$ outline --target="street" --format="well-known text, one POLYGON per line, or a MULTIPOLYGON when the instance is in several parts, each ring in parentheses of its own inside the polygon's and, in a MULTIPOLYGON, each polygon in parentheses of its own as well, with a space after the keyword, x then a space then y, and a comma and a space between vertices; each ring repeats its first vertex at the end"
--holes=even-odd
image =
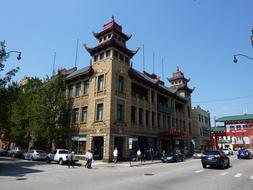
POLYGON ((227 169, 215 169, 211 168, 203 169, 199 159, 188 159, 184 162, 174 163, 160 163, 149 165, 145 165, 138 167, 130 167, 126 164, 116 164, 115 166, 112 164, 95 164, 93 168, 89 170, 82 166, 77 166, 73 168, 69 168, 66 166, 61 166, 57 164, 46 164, 43 162, 35 162, 9 158, 4 157, 0 157, 0 189, 5 190, 24 189, 28 190, 33 189, 39 190, 50 189, 58 190, 71 189, 75 190, 92 189, 119 189, 123 190, 134 189, 159 189, 182 190, 184 189, 195 190, 203 189, 208 190, 226 190, 230 189, 251 190, 253 185, 253 160, 238 160, 235 154, 234 156, 230 156, 231 162, 231 167, 227 169))

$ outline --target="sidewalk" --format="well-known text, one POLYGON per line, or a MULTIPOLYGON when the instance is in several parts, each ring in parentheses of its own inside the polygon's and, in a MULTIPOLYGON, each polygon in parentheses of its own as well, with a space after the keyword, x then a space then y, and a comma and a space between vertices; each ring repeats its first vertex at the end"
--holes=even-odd
MULTIPOLYGON (((154 164, 161 163, 161 160, 153 160, 155 161, 148 160, 144 162, 145 161, 140 162, 142 161, 134 161, 130 162, 128 161, 120 162, 122 161, 115 163, 117 164, 104 162, 101 160, 96 160, 91 164, 94 166, 112 167, 139 167, 145 165, 149 165, 154 164)), ((86 161, 84 160, 79 160, 77 163, 78 165, 83 166, 86 161)))

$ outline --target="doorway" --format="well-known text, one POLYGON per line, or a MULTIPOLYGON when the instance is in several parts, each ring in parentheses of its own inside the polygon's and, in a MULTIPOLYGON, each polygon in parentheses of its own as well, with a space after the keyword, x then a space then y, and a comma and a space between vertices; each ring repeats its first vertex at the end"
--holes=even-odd
POLYGON ((124 139, 123 137, 115 137, 114 140, 114 148, 117 147, 118 153, 118 160, 122 160, 123 156, 123 147, 124 149, 123 145, 124 139))
POLYGON ((95 160, 101 160, 103 159, 104 143, 104 138, 100 136, 98 137, 93 137, 93 156, 95 160))

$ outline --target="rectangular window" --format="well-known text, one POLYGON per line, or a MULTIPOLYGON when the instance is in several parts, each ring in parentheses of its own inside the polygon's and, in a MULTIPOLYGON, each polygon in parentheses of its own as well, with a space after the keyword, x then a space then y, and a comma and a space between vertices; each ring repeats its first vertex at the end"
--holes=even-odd
POLYGON ((88 107, 86 106, 84 107, 82 107, 82 123, 87 123, 87 111, 88 107))
POLYGON ((156 125, 155 124, 155 114, 156 113, 152 112, 152 126, 156 125))
POLYGON ((151 103, 154 103, 154 91, 151 91, 151 103))
POLYGON ((103 91, 104 87, 104 75, 100 75, 99 77, 98 75, 98 86, 97 90, 99 91, 103 91))
POLYGON ((106 53, 106 57, 110 57, 111 51, 112 50, 107 50, 106 53))
POLYGON ((103 120, 103 103, 99 104, 97 104, 96 116, 96 120, 100 121, 103 120))
POLYGON ((104 53, 100 53, 100 60, 104 59, 104 53))
POLYGON ((94 58, 94 62, 97 62, 98 60, 98 55, 95 55, 94 58))
POLYGON ((162 116, 163 120, 163 127, 165 130, 166 126, 166 119, 165 115, 162 116))
POLYGON ((157 114, 157 116, 158 128, 162 127, 160 125, 160 114, 157 114))
POLYGON ((124 78, 122 76, 118 76, 118 92, 123 93, 124 89, 124 78))
POLYGON ((120 56, 120 60, 123 61, 124 57, 121 53, 120 56))
POLYGON ((139 123, 140 125, 143 124, 143 111, 140 107, 139 109, 139 123))
POLYGON ((118 58, 118 52, 114 50, 113 53, 114 51, 114 57, 117 58, 118 58))
POLYGON ((72 98, 73 94, 73 85, 70 85, 68 89, 68 97, 71 98, 72 98))
POLYGON ((129 58, 127 57, 125 57, 125 63, 128 64, 129 64, 129 58))
POLYGON ((74 124, 78 124, 78 121, 79 117, 78 119, 79 113, 79 108, 75 108, 74 111, 73 118, 73 122, 74 124))
POLYGON ((136 109, 133 105, 131 108, 131 121, 132 123, 136 123, 136 109))
POLYGON ((81 84, 80 82, 76 84, 76 91, 75 96, 77 96, 75 97, 80 96, 81 84))
POLYGON ((83 88, 84 92, 83 90, 84 95, 88 95, 89 87, 89 79, 85 79, 87 80, 84 80, 83 84, 84 90, 83 88))
POLYGON ((123 121, 124 115, 124 106, 121 104, 117 104, 117 121, 123 121))
POLYGON ((149 112, 150 111, 146 110, 146 126, 149 126, 149 112))

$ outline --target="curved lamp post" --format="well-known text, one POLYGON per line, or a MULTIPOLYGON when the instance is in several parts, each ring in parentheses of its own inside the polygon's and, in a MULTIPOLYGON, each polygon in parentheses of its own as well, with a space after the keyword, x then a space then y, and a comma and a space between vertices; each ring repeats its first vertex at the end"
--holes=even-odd
POLYGON ((250 57, 246 55, 242 54, 236 54, 235 53, 233 62, 235 63, 239 62, 238 61, 237 57, 241 56, 251 60, 253 60, 253 58, 250 57))
POLYGON ((5 49, 5 41, 1 42, 0 43, 0 49, 1 47, 0 52, 0 60, 1 60, 7 57, 12 53, 17 53, 18 54, 17 59, 20 60, 21 58, 21 52, 19 51, 12 51, 6 52, 5 49))

